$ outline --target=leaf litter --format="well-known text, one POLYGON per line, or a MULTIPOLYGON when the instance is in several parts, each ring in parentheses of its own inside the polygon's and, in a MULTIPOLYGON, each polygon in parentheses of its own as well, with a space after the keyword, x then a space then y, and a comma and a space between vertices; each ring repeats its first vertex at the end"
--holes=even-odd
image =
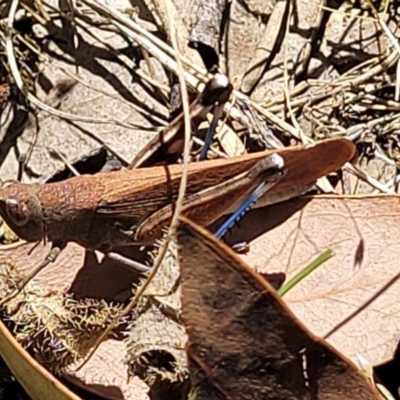
MULTIPOLYGON (((282 147, 300 141, 307 143, 329 137, 346 137, 357 144, 363 173, 355 178, 344 170, 344 193, 397 190, 398 122, 398 91, 395 70, 399 55, 394 42, 386 33, 385 25, 398 37, 398 12, 390 2, 379 9, 382 19, 378 22, 368 3, 359 5, 343 2, 335 11, 307 2, 298 2, 295 6, 271 2, 260 8, 257 2, 232 2, 228 26, 220 34, 221 44, 220 67, 226 71, 234 85, 234 102, 225 106, 228 117, 224 122, 225 135, 217 137, 218 151, 243 149, 247 150, 282 147)), ((164 100, 169 91, 170 73, 177 70, 168 42, 157 42, 154 33, 169 35, 169 20, 162 1, 146 1, 147 10, 132 8, 130 4, 110 3, 109 7, 91 0, 86 0, 74 10, 73 20, 66 18, 69 9, 60 10, 55 3, 38 1, 33 11, 30 3, 20 1, 20 14, 15 17, 14 48, 19 70, 12 70, 1 52, 3 100, 0 105, 2 122, 1 129, 0 171, 2 180, 20 178, 27 183, 66 167, 65 161, 51 156, 55 148, 71 164, 101 147, 126 165, 154 135, 168 123, 168 105, 164 100), (28 102, 17 95, 18 71, 28 91, 28 102), (58 91, 67 77, 73 83, 68 90, 58 91), (23 9, 34 22, 34 26, 25 24, 23 9), (26 29, 35 31, 27 43, 24 33, 26 29), (33 79, 32 71, 42 71, 41 80, 33 79), (36 110, 33 117, 29 104, 37 104, 42 111, 36 110), (49 16, 60 16, 60 20, 49 20, 49 16)), ((388 266, 395 264, 381 243, 391 243, 390 248, 395 254, 392 231, 385 228, 386 216, 367 224, 368 218, 360 213, 360 228, 344 224, 341 232, 351 232, 342 239, 327 235, 327 227, 335 226, 331 219, 309 233, 303 245, 282 246, 281 225, 251 242, 249 257, 262 272, 270 272, 269 249, 274 249, 275 270, 290 276, 328 246, 334 247, 336 256, 286 295, 285 299, 299 317, 315 334, 324 335, 359 307, 397 273, 388 266), (314 298, 332 296, 329 306, 307 307, 314 292, 314 298), (335 315, 332 319, 318 313, 319 308, 335 315), (327 275, 326 281, 317 277, 331 265, 327 275), (369 268, 370 264, 383 269, 379 274, 369 268), (376 261, 364 265, 371 252, 376 261), (345 290, 346 300, 333 297, 345 290), (338 254, 344 254, 342 263, 337 265, 338 254), (286 253, 291 249, 296 258, 290 258, 286 253), (339 246, 340 239, 349 247, 339 246), (356 240, 366 235, 368 240, 356 240)), ((392 309, 394 301, 385 302, 386 291, 372 304, 329 338, 341 352, 353 359, 356 349, 372 363, 389 358, 395 351, 396 311, 384 313, 380 310, 392 309), (369 316, 364 325, 359 320, 365 313, 369 316), (380 324, 371 323, 376 316, 380 324), (356 348, 356 337, 362 344, 356 348)), ((86 256, 83 250, 72 245, 50 275, 37 276, 38 289, 55 287, 87 289, 91 298, 99 288, 100 298, 126 300, 137 277, 127 278, 121 288, 109 288, 110 279, 88 274, 76 287, 73 283, 86 256)), ((196 4, 178 1, 170 4, 179 32, 179 51, 190 59, 184 61, 188 86, 197 93, 208 79, 198 53, 187 46, 191 29, 196 23, 196 4), (183 21, 192 21, 187 30, 183 21)), ((108 363, 103 363, 105 373, 87 366, 75 380, 107 387, 110 383, 96 381, 98 376, 111 377, 108 363)), ((39 252, 35 251, 27 257, 27 245, 22 250, 6 249, 7 259, 14 259, 19 268, 28 268, 39 252)), ((366 210, 383 208, 390 214, 396 206, 395 201, 388 206, 386 197, 376 197, 378 203, 366 210)), ((124 354, 124 347, 110 339, 102 344, 115 343, 103 354, 124 354)), ((133 398, 146 397, 144 386, 135 377, 130 386, 141 388, 133 398)), ((5 26, 8 7, 2 4, 0 23, 5 26)), ((117 362, 121 377, 127 372, 126 364, 117 362)), ((243 235, 248 232, 246 219, 239 225, 243 235)), ((0 41, 5 48, 7 38, 1 32, 0 41)), ((255 239, 257 230, 253 222, 251 239, 255 239)), ((350 223, 351 217, 335 218, 350 223)), ((315 219, 309 224, 319 226, 320 222, 315 219)), ((296 231, 293 220, 286 222, 296 231)), ((284 210, 279 207, 279 213, 288 216, 284 210)), ((372 200, 360 199, 361 204, 372 200)), ((324 221, 324 215, 316 214, 324 221)))

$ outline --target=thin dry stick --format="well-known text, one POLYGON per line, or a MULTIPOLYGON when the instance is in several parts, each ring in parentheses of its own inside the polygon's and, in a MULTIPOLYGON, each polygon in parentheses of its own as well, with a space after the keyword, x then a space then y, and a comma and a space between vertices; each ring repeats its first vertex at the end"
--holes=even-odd
POLYGON ((284 68, 283 72, 284 76, 284 86, 285 102, 288 109, 288 112, 293 125, 297 130, 300 139, 303 145, 309 143, 309 138, 305 136, 305 135, 300 126, 294 114, 291 103, 291 99, 289 87, 289 83, 288 64, 288 43, 289 31, 290 27, 291 15, 293 11, 293 7, 292 5, 289 14, 289 18, 287 18, 285 38, 284 53, 284 68))
MULTIPOLYGON (((148 52, 144 47, 140 47, 143 56, 147 65, 151 78, 155 81, 157 80, 156 76, 157 76, 153 65, 151 61, 150 56, 148 52)), ((166 104, 168 104, 168 98, 167 94, 163 92, 163 91, 156 87, 156 90, 159 94, 165 103, 166 104)))
POLYGON ((64 166, 68 168, 73 175, 77 176, 81 175, 80 174, 68 160, 62 153, 56 149, 51 147, 48 148, 49 153, 53 156, 55 156, 64 163, 64 166))
MULTIPOLYGON (((108 335, 111 331, 122 319, 128 315, 141 297, 156 274, 167 252, 171 239, 175 234, 178 224, 178 218, 180 214, 185 194, 188 172, 189 157, 191 144, 190 136, 190 125, 189 102, 184 73, 183 65, 179 56, 179 52, 175 28, 173 22, 169 17, 169 25, 172 45, 177 55, 176 59, 178 68, 177 73, 181 88, 182 103, 184 114, 184 135, 185 139, 184 144, 183 163, 182 178, 180 184, 176 206, 168 232, 155 261, 152 269, 145 283, 137 292, 132 301, 128 304, 120 315, 113 320, 97 341, 86 359, 74 371, 78 371, 89 361, 101 343, 108 335)), ((169 15, 169 0, 166 0, 166 5, 167 15, 169 15)))
MULTIPOLYGON (((165 0, 148 0, 144 2, 149 5, 150 2, 153 7, 155 12, 160 19, 161 24, 166 32, 168 37, 170 35, 169 28, 169 21, 170 19, 174 20, 174 24, 175 30, 179 32, 178 39, 177 37, 179 49, 182 55, 186 57, 195 65, 204 65, 202 59, 197 51, 188 47, 187 45, 189 36, 188 28, 188 21, 184 22, 181 17, 181 13, 177 10, 175 5, 172 1, 167 12, 165 6, 165 0)), ((188 12, 186 15, 190 15, 188 12)))
MULTIPOLYGON (((380 24, 383 30, 389 38, 392 43, 399 54, 400 54, 400 46, 397 40, 392 33, 386 23, 383 19, 379 14, 375 7, 370 0, 367 0, 376 19, 380 24)), ((400 68, 400 63, 399 61, 397 62, 396 75, 395 95, 395 99, 397 102, 399 98, 400 84, 399 74, 400 68)), ((389 1, 387 1, 385 5, 385 7, 384 16, 387 12, 387 9, 389 1)))
POLYGON ((367 183, 374 188, 383 193, 390 194, 392 195, 397 193, 393 190, 392 190, 375 179, 351 164, 351 163, 347 162, 344 166, 344 169, 357 177, 367 183))
MULTIPOLYGON (((341 11, 343 10, 333 8, 317 3, 310 1, 301 1, 313 7, 318 7, 322 10, 330 11, 332 13, 336 13, 345 16, 353 18, 354 17, 357 19, 368 21, 375 21, 375 19, 371 17, 360 15, 356 15, 356 16, 351 12, 341 11)), ((353 7, 351 11, 354 11, 353 7)))

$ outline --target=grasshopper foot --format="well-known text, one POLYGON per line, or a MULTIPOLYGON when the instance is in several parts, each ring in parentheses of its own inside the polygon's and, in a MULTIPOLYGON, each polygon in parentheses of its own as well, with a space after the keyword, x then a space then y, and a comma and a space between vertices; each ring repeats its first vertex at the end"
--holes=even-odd
POLYGON ((240 242, 239 242, 232 245, 232 250, 239 254, 247 254, 250 250, 250 245, 248 242, 244 241, 240 242))

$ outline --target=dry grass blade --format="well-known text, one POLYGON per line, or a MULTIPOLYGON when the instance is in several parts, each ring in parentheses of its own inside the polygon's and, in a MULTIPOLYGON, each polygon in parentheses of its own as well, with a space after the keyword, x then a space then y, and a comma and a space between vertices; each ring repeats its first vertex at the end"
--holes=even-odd
MULTIPOLYGON (((168 232, 156 258, 152 269, 145 283, 137 292, 134 297, 119 316, 113 320, 108 328, 104 332, 95 345, 85 360, 76 370, 77 371, 82 368, 95 352, 101 343, 118 323, 126 316, 130 313, 133 308, 137 303, 156 274, 168 250, 169 243, 176 230, 178 223, 178 218, 180 214, 185 194, 187 179, 190 150, 191 146, 190 133, 190 125, 189 104, 183 66, 179 56, 179 50, 176 37, 176 33, 173 21, 169 18, 171 37, 172 44, 177 55, 178 74, 182 95, 182 103, 184 115, 184 138, 183 167, 178 196, 176 202, 175 209, 168 232)), ((167 0, 167 15, 168 13, 168 4, 169 0, 167 0)))
POLYGON ((173 19, 175 32, 180 32, 177 36, 178 46, 179 52, 193 62, 194 65, 202 66, 202 61, 197 51, 191 49, 187 46, 188 38, 187 24, 183 20, 173 1, 168 3, 164 0, 146 0, 145 2, 150 10, 154 9, 153 15, 156 20, 158 16, 163 27, 169 35, 171 35, 170 22, 173 19))

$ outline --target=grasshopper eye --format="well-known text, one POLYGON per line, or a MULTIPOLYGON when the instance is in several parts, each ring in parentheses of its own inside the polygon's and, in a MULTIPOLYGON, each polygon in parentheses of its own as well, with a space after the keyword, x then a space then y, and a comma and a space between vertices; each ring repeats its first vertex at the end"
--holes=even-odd
POLYGON ((11 218, 14 224, 18 226, 22 226, 26 224, 28 222, 29 218, 29 211, 26 204, 14 199, 7 199, 5 203, 6 203, 6 211, 7 215, 11 218))

